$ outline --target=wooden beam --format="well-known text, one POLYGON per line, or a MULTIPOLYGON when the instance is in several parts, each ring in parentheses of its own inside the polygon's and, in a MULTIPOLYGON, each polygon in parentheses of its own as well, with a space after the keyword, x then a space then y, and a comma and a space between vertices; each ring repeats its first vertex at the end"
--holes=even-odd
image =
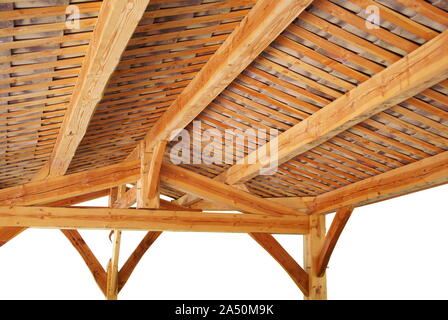
MULTIPOLYGON (((284 206, 290 208, 299 212, 305 214, 312 212, 312 206, 314 203, 314 197, 289 197, 285 198, 263 198, 270 201, 275 202, 284 206)), ((212 201, 203 200, 186 207, 193 209, 198 209, 208 211, 229 211, 234 210, 232 207, 216 203, 212 201)))
MULTIPOLYGON (((44 204, 47 206, 64 207, 69 206, 91 200, 96 199, 100 197, 105 196, 109 193, 109 190, 105 189, 107 190, 102 190, 79 196, 47 203, 44 204)), ((19 227, 0 227, 0 247, 5 244, 16 236, 23 232, 27 228, 19 227)))
POLYGON ((306 297, 309 295, 309 287, 308 274, 302 268, 280 244, 272 235, 269 234, 253 233, 248 234, 272 256, 282 267, 288 274, 296 284, 306 297))
POLYGON ((106 296, 107 300, 117 300, 118 294, 118 270, 119 256, 121 240, 121 230, 113 230, 112 251, 112 256, 108 264, 107 273, 107 285, 106 296))
POLYGON ((97 169, 69 175, 49 178, 41 181, 36 181, 14 187, 2 189, 0 191, 0 205, 38 205, 69 198, 107 189, 116 186, 137 181, 140 173, 139 165, 139 161, 130 161, 97 169))
POLYGON ((81 256, 85 262, 87 266, 91 272, 95 280, 102 292, 106 295, 107 281, 107 277, 106 272, 102 266, 84 240, 77 230, 61 230, 63 234, 64 234, 81 256))
POLYGON ((353 207, 346 207, 338 210, 327 234, 325 237, 324 243, 317 260, 317 267, 316 269, 318 277, 322 277, 325 273, 331 256, 339 238, 354 209, 353 207))
POLYGON ((149 231, 145 236, 133 252, 125 263, 120 270, 118 274, 118 292, 122 291, 121 290, 127 282, 132 273, 143 256, 149 248, 157 239, 161 234, 163 232, 155 232, 149 231))
POLYGON ((11 240, 25 230, 27 228, 19 227, 4 227, 0 228, 0 247, 2 246, 11 240))
POLYGON ((270 201, 243 191, 233 187, 177 166, 166 163, 162 164, 161 180, 165 183, 180 191, 187 192, 196 196, 225 205, 242 212, 269 215, 284 216, 282 215, 297 216, 302 214, 293 209, 284 206, 275 202, 270 201))
POLYGON ((446 49, 448 45, 448 32, 447 30, 404 58, 374 76, 357 87, 291 128, 243 159, 240 163, 247 163, 234 165, 219 177, 228 184, 244 183, 259 174, 260 169, 269 167, 273 159, 264 151, 269 150, 272 143, 278 144, 278 163, 281 164, 327 141, 342 132, 385 110, 402 102, 439 83, 448 77, 448 59, 446 59, 446 49), (247 164, 248 159, 256 159, 257 152, 263 155, 256 164, 247 164))
POLYGON ((37 174, 36 180, 49 176, 59 176, 65 174, 75 153, 78 146, 85 134, 89 123, 97 105, 102 98, 104 91, 109 79, 119 62, 122 54, 126 47, 150 0, 125 0, 119 1, 105 0, 102 4, 84 62, 77 80, 67 112, 48 163, 42 171, 37 174))
POLYGON ((110 190, 106 189, 104 190, 96 191, 89 193, 69 198, 55 201, 51 202, 45 203, 45 206, 65 207, 70 206, 88 201, 94 200, 108 195, 110 190))
POLYGON ((304 267, 309 277, 309 294, 305 296, 305 300, 327 300, 327 290, 326 275, 320 276, 317 275, 317 261, 319 254, 324 242, 326 230, 325 229, 325 216, 309 216, 310 228, 310 232, 304 236, 304 267))
MULTIPOLYGON (((295 18, 310 4, 313 0, 284 0, 280 1, 258 0, 254 6, 240 24, 225 41, 169 108, 147 134, 145 139, 149 148, 162 140, 168 140, 174 130, 185 128, 216 97, 282 32, 286 29, 295 18)), ((136 159, 139 153, 135 149, 128 159, 136 159)))
POLYGON ((140 178, 137 183, 137 208, 160 208, 160 193, 159 189, 160 183, 160 178, 159 176, 164 154, 167 141, 165 140, 159 141, 155 146, 152 151, 148 149, 146 142, 143 140, 139 149, 140 151, 141 171, 140 178))
POLYGON ((313 214, 324 214, 333 212, 343 207, 350 206, 357 207, 385 200, 441 185, 448 183, 448 150, 439 154, 393 170, 346 186, 326 193, 318 196, 314 199, 314 203, 312 211, 313 214))
POLYGON ((143 209, 88 208, 71 207, 67 208, 51 207, 29 207, 9 206, 0 208, 0 227, 7 226, 66 229, 146 230, 157 231, 209 232, 244 233, 256 232, 263 233, 296 234, 308 234, 308 216, 290 216, 280 217, 250 214, 204 213, 185 211, 178 211, 143 209))

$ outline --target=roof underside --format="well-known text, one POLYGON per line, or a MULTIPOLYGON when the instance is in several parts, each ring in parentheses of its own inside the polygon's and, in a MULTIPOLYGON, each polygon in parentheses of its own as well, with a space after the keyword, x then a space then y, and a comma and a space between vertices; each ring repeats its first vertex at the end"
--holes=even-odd
MULTIPOLYGON (((202 130, 211 129, 275 129, 284 132, 435 37, 448 28, 448 3, 442 0, 428 1, 423 9, 404 7, 401 0, 331 0, 316 0, 239 76, 197 117, 202 123, 202 130), (380 6, 383 14, 380 29, 368 29, 365 22, 365 8, 373 4, 380 6)), ((148 7, 106 89, 67 173, 74 173, 117 163, 124 160, 247 14, 256 0, 201 1, 153 0, 148 7)), ((50 1, 17 1, 0 5, 0 189, 29 182, 49 159, 74 88, 102 2, 54 0, 50 1), (74 2, 81 8, 81 30, 66 30, 65 7, 74 2), (52 5, 51 10, 41 8, 52 5)), ((258 176, 245 183, 251 192, 262 197, 303 197, 316 196, 438 154, 448 150, 448 80, 353 127, 319 146, 296 157, 281 165, 277 173, 271 176, 258 176)), ((188 169, 209 177, 216 177, 233 165, 182 165, 188 169)), ((243 157, 260 146, 255 143, 240 147, 238 154, 243 157)), ((178 199, 183 193, 162 185, 161 193, 178 199)))

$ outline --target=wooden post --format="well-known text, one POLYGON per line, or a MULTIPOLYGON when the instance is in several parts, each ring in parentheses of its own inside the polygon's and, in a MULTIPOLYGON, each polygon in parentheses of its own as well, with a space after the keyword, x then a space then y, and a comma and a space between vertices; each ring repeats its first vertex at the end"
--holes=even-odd
POLYGON ((314 216, 310 216, 310 233, 304 236, 304 267, 309 276, 309 295, 305 296, 305 300, 327 300, 327 291, 326 276, 325 272, 320 278, 317 274, 318 272, 318 258, 325 239, 326 232, 325 223, 325 216, 321 215, 314 216))
POLYGON ((109 262, 107 270, 107 287, 106 296, 107 300, 117 300, 118 292, 118 271, 119 255, 121 239, 121 230, 114 230, 113 234, 113 238, 112 257, 109 262))

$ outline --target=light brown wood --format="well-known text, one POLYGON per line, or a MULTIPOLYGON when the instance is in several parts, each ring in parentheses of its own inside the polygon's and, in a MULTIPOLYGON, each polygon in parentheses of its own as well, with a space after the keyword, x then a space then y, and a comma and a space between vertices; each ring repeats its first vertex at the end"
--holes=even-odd
POLYGON ((141 230, 164 231, 205 232, 246 233, 254 232, 263 233, 296 234, 308 234, 308 216, 290 216, 280 217, 250 214, 204 213, 185 211, 178 211, 143 209, 88 208, 71 207, 67 208, 51 207, 27 207, 11 206, 9 207, 0 207, 0 227, 8 226, 25 227, 66 229, 94 229, 117 230, 141 230))
POLYGON ((0 230, 0 247, 2 246, 18 235, 26 229, 27 228, 17 227, 1 227, 0 230))
POLYGON ((343 187, 318 196, 314 200, 314 204, 311 212, 314 214, 323 214, 333 212, 345 206, 352 206, 357 207, 393 198, 448 183, 448 150, 435 156, 427 158, 391 171, 343 187))
MULTIPOLYGON (((149 149, 161 140, 168 140, 174 130, 184 128, 250 64, 312 1, 313 0, 287 0, 281 1, 259 0, 246 16, 213 56, 195 77, 188 86, 145 136, 149 149)), ((135 149, 129 159, 137 157, 138 153, 135 149)))
POLYGON ((148 150, 146 142, 143 140, 140 146, 140 153, 141 169, 140 178, 137 184, 137 208, 160 208, 160 192, 159 188, 160 184, 160 172, 166 145, 166 140, 159 141, 152 150, 148 150))
POLYGON ((171 186, 176 189, 192 194, 198 197, 207 199, 243 212, 276 216, 281 216, 285 215, 294 216, 303 215, 300 212, 272 201, 264 199, 217 181, 168 163, 163 163, 161 173, 161 180, 166 184, 171 186))
POLYGON ((339 238, 347 223, 354 209, 353 207, 345 207, 338 210, 330 227, 325 238, 325 240, 320 252, 319 256, 317 260, 317 276, 320 277, 324 276, 330 260, 331 256, 339 238))
POLYGON ((68 108, 68 113, 65 118, 48 165, 37 175, 35 179, 40 179, 46 176, 57 176, 65 174, 80 142, 85 134, 88 125, 97 105, 100 101, 108 81, 119 62, 120 58, 128 43, 150 0, 133 0, 117 1, 107 0, 102 3, 97 23, 81 70, 68 108))
POLYGON ((137 265, 140 261, 143 256, 150 247, 158 238, 162 232, 157 232, 149 231, 145 236, 133 252, 125 263, 120 270, 118 274, 118 293, 122 289, 135 269, 137 265))
POLYGON ((108 264, 107 273, 107 285, 106 296, 107 300, 117 300, 118 294, 118 269, 119 257, 121 241, 121 236, 122 232, 119 230, 113 230, 112 247, 112 256, 108 264))
POLYGON ((138 180, 140 172, 139 165, 139 161, 131 161, 79 173, 63 176, 49 178, 41 181, 35 181, 15 187, 8 188, 0 190, 0 205, 33 205, 42 204, 83 195, 128 183, 134 182, 138 180))
MULTIPOLYGON (((274 140, 278 145, 278 163, 283 163, 319 145, 351 127, 403 101, 440 82, 448 77, 448 61, 445 57, 445 49, 448 44, 448 30, 383 71, 376 75, 306 119, 280 135, 274 140)), ((224 175, 226 183, 232 184, 245 182, 257 175, 262 168, 270 165, 272 160, 268 157, 266 152, 270 147, 270 142, 258 149, 258 154, 267 155, 254 164, 237 164, 226 171, 224 175)), ((244 158, 240 163, 248 163, 247 159, 252 158, 257 154, 253 153, 244 158)))
POLYGON ((309 287, 308 274, 280 244, 272 235, 269 234, 253 233, 248 234, 273 257, 282 267, 288 274, 296 284, 306 297, 309 295, 309 287))
POLYGON ((82 257, 93 276, 101 291, 106 295, 107 281, 107 276, 106 272, 100 263, 77 230, 60 230, 67 238, 82 257))
POLYGON ((324 242, 326 230, 325 223, 325 216, 310 216, 310 232, 304 236, 304 268, 309 276, 309 294, 305 296, 305 300, 327 300, 327 284, 326 275, 320 276, 317 275, 317 260, 324 242))

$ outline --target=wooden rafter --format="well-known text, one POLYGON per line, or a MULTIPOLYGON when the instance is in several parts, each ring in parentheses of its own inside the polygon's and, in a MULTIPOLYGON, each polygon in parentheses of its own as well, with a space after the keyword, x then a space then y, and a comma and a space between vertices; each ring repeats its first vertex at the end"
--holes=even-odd
POLYGON ((294 216, 301 215, 300 212, 272 201, 266 200, 262 198, 212 179, 206 177, 174 165, 164 163, 162 166, 161 179, 164 183, 171 186, 176 189, 193 194, 199 197, 207 199, 243 212, 253 213, 267 215, 276 215, 281 216, 285 215, 294 216))
POLYGON ((120 58, 126 47, 150 0, 129 0, 117 1, 107 0, 102 3, 99 15, 88 50, 68 107, 68 114, 66 115, 48 164, 38 174, 35 179, 39 179, 49 176, 59 176, 65 174, 75 153, 78 146, 86 132, 88 125, 97 105, 100 101, 108 81, 119 62, 120 58))
POLYGON ((304 236, 304 268, 308 274, 309 278, 309 294, 304 296, 306 300, 327 300, 326 274, 318 276, 317 267, 317 263, 320 252, 325 240, 326 229, 325 220, 325 216, 319 215, 321 216, 310 216, 309 219, 310 228, 309 233, 304 236))
POLYGON ((325 237, 325 240, 320 252, 317 262, 316 272, 318 277, 322 277, 325 273, 331 256, 339 238, 347 223, 354 209, 353 207, 346 207, 338 210, 330 227, 325 237))
MULTIPOLYGON (((259 0, 239 25, 215 53, 201 70, 171 105, 168 109, 147 134, 145 138, 148 148, 152 149, 158 141, 169 139, 173 131, 184 128, 250 64, 313 0, 285 0, 281 1, 259 0)), ((137 158, 139 150, 135 149, 128 159, 137 158)))
POLYGON ((291 256, 280 244, 272 235, 269 234, 253 233, 248 234, 273 257, 282 267, 288 274, 300 289, 306 297, 309 295, 309 282, 307 273, 291 256))
MULTIPOLYGON (((269 151, 273 142, 278 146, 278 153, 276 159, 279 165, 323 143, 344 131, 382 111, 400 103, 430 87, 439 83, 448 77, 448 61, 445 56, 445 49, 448 44, 448 30, 435 38, 378 74, 374 76, 357 87, 278 136, 273 141, 262 146, 244 158, 240 162, 246 164, 236 164, 223 173, 217 176, 216 179, 231 185, 245 182, 258 175, 262 168, 269 167, 274 159, 269 158, 269 151), (248 159, 256 159, 260 154, 264 155, 255 163, 249 164, 248 159)), ((189 202, 196 202, 199 198, 189 198, 189 202)))
POLYGON ((265 233, 294 234, 306 234, 308 230, 308 216, 287 216, 283 217, 249 214, 207 213, 200 213, 193 211, 179 211, 144 209, 87 208, 72 207, 68 208, 50 207, 27 207, 11 206, 9 207, 0 207, 0 227, 8 226, 65 229, 83 229, 130 230, 175 231, 198 232, 213 232, 246 233, 254 232, 265 233))
POLYGON ((160 193, 159 189, 160 183, 160 177, 159 177, 167 140, 163 140, 158 142, 152 150, 148 150, 147 146, 145 141, 142 141, 140 148, 141 176, 137 183, 137 208, 160 208, 160 193))
MULTIPOLYGON (((283 163, 317 146, 359 123, 385 110, 402 102, 439 83, 448 77, 448 59, 446 59, 446 48, 448 44, 448 31, 445 32, 408 55, 402 59, 320 110, 274 139, 278 147, 278 164, 283 163)), ((242 183, 257 175, 260 169, 270 165, 269 153, 264 152, 269 149, 272 142, 266 144, 255 152, 266 156, 254 164, 238 164, 227 170, 224 174, 224 181, 229 184, 242 183)), ((252 153, 240 162, 249 163, 246 159, 256 158, 256 153, 252 153)))

